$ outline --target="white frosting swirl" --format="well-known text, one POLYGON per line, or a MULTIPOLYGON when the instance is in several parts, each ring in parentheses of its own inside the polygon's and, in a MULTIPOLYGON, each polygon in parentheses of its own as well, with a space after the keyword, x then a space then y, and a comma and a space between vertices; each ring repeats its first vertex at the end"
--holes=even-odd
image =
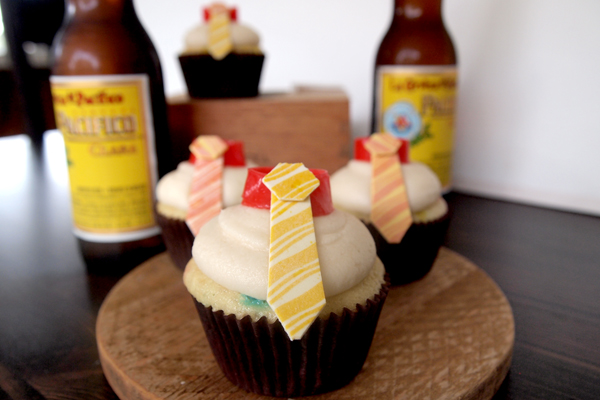
MULTIPOLYGON (((176 170, 169 172, 159 180, 156 190, 157 198, 158 202, 174 207, 181 210, 187 211, 189 206, 189 195, 194 165, 185 160, 179 164, 176 170)), ((240 204, 242 200, 242 195, 247 175, 247 166, 239 167, 225 166, 223 172, 223 187, 222 198, 224 207, 240 204)))
MULTIPOLYGON (((232 22, 230 25, 230 31, 232 43, 234 47, 234 50, 239 47, 258 47, 260 39, 258 34, 254 30, 247 26, 232 22)), ((202 51, 206 51, 208 44, 208 25, 198 25, 189 31, 185 37, 185 48, 187 52, 202 51)))
MULTIPOLYGON (((330 180, 333 201, 335 205, 347 210, 369 215, 371 208, 371 198, 370 194, 371 180, 371 163, 359 160, 351 160, 348 164, 332 175, 330 180)), ((432 170, 424 164, 416 162, 402 164, 403 177, 405 181, 409 204, 412 212, 416 213, 424 210, 434 204, 441 196, 442 187, 438 178, 432 170)))
MULTIPOLYGON (((238 205, 226 209, 202 227, 195 240, 192 253, 195 262, 203 273, 216 282, 227 288, 264 301, 267 296, 269 239, 270 235, 270 220, 269 211, 238 205)), ((325 295, 329 297, 343 292, 355 286, 367 276, 373 267, 376 257, 375 245, 369 231, 355 216, 337 210, 328 215, 314 218, 316 241, 325 295)))

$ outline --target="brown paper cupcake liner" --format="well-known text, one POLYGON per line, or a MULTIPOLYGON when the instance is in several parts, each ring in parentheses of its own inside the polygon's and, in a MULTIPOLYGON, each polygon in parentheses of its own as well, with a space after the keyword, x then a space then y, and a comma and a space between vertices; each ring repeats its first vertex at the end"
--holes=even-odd
POLYGON ((208 54, 186 55, 178 56, 190 97, 197 98, 232 97, 250 97, 258 95, 258 88, 265 55, 253 54, 242 54, 230 53, 223 59, 218 61, 208 54))
POLYGON ((192 256, 192 248, 194 240, 194 237, 184 220, 181 220, 164 216, 157 212, 156 215, 158 224, 159 224, 162 230, 163 239, 168 252, 172 260, 177 267, 183 271, 192 256))
POLYGON ((225 315, 223 311, 215 311, 195 301, 196 306, 211 348, 219 366, 226 377, 237 386, 248 391, 263 395, 282 397, 306 396, 334 390, 347 385, 361 370, 370 348, 379 316, 389 290, 389 279, 386 274, 386 281, 373 300, 369 299, 365 305, 357 305, 356 311, 351 311, 345 308, 340 316, 333 313, 327 319, 317 318, 301 340, 290 341, 280 322, 268 323, 266 316, 253 323, 250 315, 238 320, 235 315, 225 315))
POLYGON ((369 222, 367 226, 375 241, 378 256, 383 263, 387 272, 390 276, 392 285, 400 285, 409 283, 422 278, 430 271, 445 237, 450 221, 450 211, 437 220, 426 223, 413 223, 399 244, 389 244, 374 226, 369 222))

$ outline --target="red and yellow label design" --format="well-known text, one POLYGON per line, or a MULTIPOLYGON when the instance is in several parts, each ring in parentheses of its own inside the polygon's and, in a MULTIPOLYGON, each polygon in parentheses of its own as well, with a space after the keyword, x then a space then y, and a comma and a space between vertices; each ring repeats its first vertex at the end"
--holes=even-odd
POLYGON ((375 94, 375 124, 376 132, 388 132, 410 142, 410 161, 419 161, 428 165, 438 176, 445 190, 449 190, 451 186, 454 120, 457 78, 456 66, 379 66, 376 71, 375 94))
POLYGON ((75 234, 85 240, 103 242, 137 240, 157 234, 159 230, 154 219, 153 209, 156 178, 156 163, 153 124, 150 103, 148 77, 144 75, 108 75, 104 76, 51 77, 51 86, 57 126, 64 138, 69 172, 75 234))

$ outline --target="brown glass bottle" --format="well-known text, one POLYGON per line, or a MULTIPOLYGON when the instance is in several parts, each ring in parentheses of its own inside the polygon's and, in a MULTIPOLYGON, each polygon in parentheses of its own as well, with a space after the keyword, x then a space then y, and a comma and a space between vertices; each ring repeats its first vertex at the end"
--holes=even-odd
POLYGON ((53 52, 54 62, 51 80, 57 125, 65 137, 71 185, 75 231, 83 255, 89 270, 100 273, 122 273, 164 249, 152 210, 155 184, 158 178, 173 168, 169 140, 165 97, 160 63, 155 48, 136 15, 132 0, 67 0, 68 16, 55 41, 53 52))
POLYGON ((445 188, 449 189, 451 176, 453 120, 455 99, 456 77, 456 55, 452 41, 444 26, 441 10, 442 0, 395 0, 393 17, 390 27, 381 43, 376 57, 374 87, 372 121, 372 132, 387 131, 411 142, 410 159, 428 164, 437 173, 445 188), (432 115, 435 121, 431 122, 432 115))

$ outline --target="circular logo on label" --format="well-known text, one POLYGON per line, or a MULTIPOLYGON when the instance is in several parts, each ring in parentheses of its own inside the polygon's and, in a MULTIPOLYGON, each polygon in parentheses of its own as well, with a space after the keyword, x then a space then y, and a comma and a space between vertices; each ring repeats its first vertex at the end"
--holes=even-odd
POLYGON ((408 140, 410 140, 416 136, 421 129, 421 117, 411 103, 405 102, 396 102, 389 107, 385 112, 383 118, 383 123, 385 131, 393 134, 398 137, 408 140))

